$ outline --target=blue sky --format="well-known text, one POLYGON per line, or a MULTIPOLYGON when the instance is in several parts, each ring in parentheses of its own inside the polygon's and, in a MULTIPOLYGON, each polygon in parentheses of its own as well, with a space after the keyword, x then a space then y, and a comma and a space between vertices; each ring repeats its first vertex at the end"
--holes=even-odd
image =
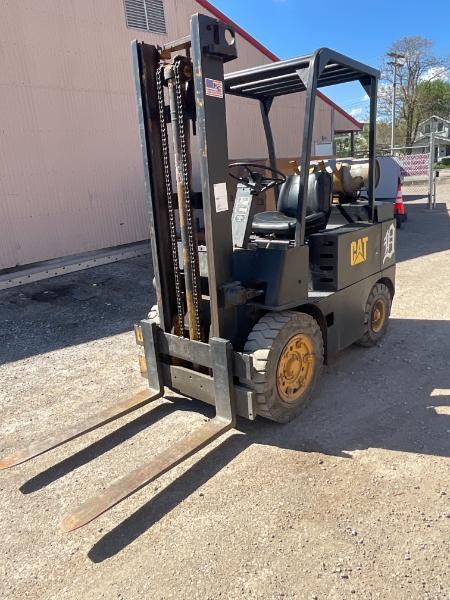
MULTIPOLYGON (((420 35, 435 42, 434 51, 436 55, 450 54, 450 0, 379 0, 372 2, 365 0, 347 0, 340 2, 325 0, 310 2, 303 0, 213 0, 213 4, 281 58, 287 58, 308 53, 321 46, 327 46, 378 68, 383 56, 393 41, 406 36, 420 35)), ((363 100, 365 94, 358 83, 323 89, 324 93, 357 118, 361 117, 366 111, 367 102, 363 100)))

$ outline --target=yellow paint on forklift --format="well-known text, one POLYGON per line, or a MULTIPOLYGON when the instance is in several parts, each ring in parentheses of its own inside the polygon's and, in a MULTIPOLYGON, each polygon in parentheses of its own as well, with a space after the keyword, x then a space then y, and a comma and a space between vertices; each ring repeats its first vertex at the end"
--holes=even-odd
POLYGON ((366 236, 359 239, 351 242, 350 251, 350 262, 352 266, 359 264, 367 260, 367 247, 368 237, 366 236))

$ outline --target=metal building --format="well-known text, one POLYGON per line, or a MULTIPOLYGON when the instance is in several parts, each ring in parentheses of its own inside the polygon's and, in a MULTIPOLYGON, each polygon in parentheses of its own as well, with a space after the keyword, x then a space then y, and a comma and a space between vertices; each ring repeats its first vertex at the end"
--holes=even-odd
MULTIPOLYGON (((0 30, 0 288, 20 282, 11 275, 11 270, 36 263, 35 273, 43 272, 42 262, 70 256, 74 259, 52 264, 56 275, 58 264, 88 264, 91 251, 128 245, 149 237, 144 204, 144 188, 129 44, 134 39, 160 44, 187 34, 190 16, 196 12, 203 12, 232 23, 206 0, 41 0, 3 0, 0 30)), ((232 98, 227 105, 229 124, 229 159, 264 159, 267 152, 258 110, 246 101, 232 98)), ((297 157, 299 152, 303 105, 301 96, 292 95, 275 103, 271 113, 278 156, 297 157)), ((330 154, 335 131, 357 131, 361 125, 323 95, 318 99, 314 146, 317 155, 330 154)), ((238 36, 238 59, 227 66, 232 70, 272 61, 278 58, 234 23, 238 36)), ((105 262, 118 254, 107 250, 103 255, 105 262)))

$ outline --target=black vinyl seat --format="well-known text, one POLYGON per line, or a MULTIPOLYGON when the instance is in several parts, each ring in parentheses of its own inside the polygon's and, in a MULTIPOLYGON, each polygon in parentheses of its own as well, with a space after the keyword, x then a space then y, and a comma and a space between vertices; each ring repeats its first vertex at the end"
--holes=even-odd
MULTIPOLYGON (((253 232, 259 234, 278 234, 289 237, 294 234, 296 226, 296 215, 298 200, 298 194, 300 182, 300 175, 288 176, 286 181, 280 188, 277 206, 278 211, 268 211, 259 213, 254 216, 252 227, 253 232)), ((318 171, 309 175, 309 180, 306 211, 306 221, 305 226, 307 235, 325 227, 329 216, 331 204, 331 175, 325 171, 318 171)))

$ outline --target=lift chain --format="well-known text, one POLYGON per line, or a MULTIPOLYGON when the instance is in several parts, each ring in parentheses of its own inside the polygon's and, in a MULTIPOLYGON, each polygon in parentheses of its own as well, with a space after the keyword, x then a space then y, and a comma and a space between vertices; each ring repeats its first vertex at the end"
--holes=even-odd
POLYGON ((182 295, 181 281, 179 268, 176 229, 175 211, 173 205, 172 186, 167 128, 167 124, 165 114, 165 109, 163 85, 164 75, 164 66, 162 63, 157 70, 157 90, 161 137, 163 156, 164 175, 168 210, 171 247, 174 271, 175 288, 179 334, 184 337, 184 311, 182 295))
POLYGON ((189 164, 188 151, 185 132, 185 120, 184 116, 181 79, 181 69, 183 64, 183 60, 176 60, 174 66, 174 75, 178 117, 181 152, 182 160, 182 175, 185 192, 186 208, 186 219, 188 231, 189 249, 189 257, 191 266, 192 280, 193 301, 195 314, 196 332, 196 339, 201 340, 200 307, 200 290, 198 284, 200 280, 199 272, 198 255, 195 232, 193 225, 192 208, 190 194, 189 164))

